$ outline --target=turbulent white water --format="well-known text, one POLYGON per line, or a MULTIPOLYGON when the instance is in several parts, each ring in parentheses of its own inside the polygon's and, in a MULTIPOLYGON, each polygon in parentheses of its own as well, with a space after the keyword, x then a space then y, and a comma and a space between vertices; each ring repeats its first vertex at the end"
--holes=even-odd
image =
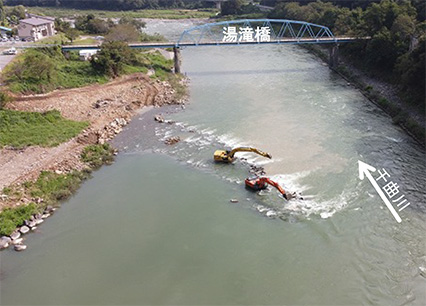
MULTIPOLYGON (((424 151, 356 90, 334 74, 315 57, 296 46, 255 46, 250 47, 187 48, 183 50, 183 70, 190 78, 190 102, 185 108, 175 107, 151 110, 137 117, 114 142, 121 152, 116 163, 97 172, 38 232, 28 237, 28 250, 23 253, 2 252, 1 304, 99 304, 230 305, 335 304, 426 305, 425 180, 426 171, 424 151), (385 168, 412 204, 399 214, 403 221, 398 224, 368 181, 358 178, 358 159, 380 169, 385 168), (273 187, 256 193, 244 188, 244 179, 251 175, 252 166, 263 167, 266 175, 277 182, 286 190, 300 192, 306 199, 286 201, 273 187), (248 153, 237 153, 238 158, 232 165, 213 163, 213 151, 236 146, 254 146, 273 155, 271 160, 248 153), (160 113, 175 124, 159 124, 152 118, 160 113), (172 146, 165 145, 164 140, 177 135, 182 141, 172 146)), ((158 32, 174 23, 161 22, 147 29, 158 32)))

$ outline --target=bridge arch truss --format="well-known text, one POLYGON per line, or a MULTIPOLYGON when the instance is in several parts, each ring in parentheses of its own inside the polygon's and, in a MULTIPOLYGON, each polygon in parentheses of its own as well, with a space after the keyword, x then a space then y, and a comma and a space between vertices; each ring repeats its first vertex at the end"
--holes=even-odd
POLYGON ((271 38, 267 41, 253 41, 261 44, 265 42, 270 43, 311 43, 332 42, 336 40, 332 32, 328 27, 303 21, 299 21, 282 19, 245 19, 239 20, 224 21, 213 23, 208 23, 193 27, 184 31, 176 43, 176 46, 192 44, 195 45, 213 45, 230 44, 229 42, 224 41, 224 32, 231 28, 237 32, 237 41, 231 44, 240 44, 245 42, 241 40, 242 34, 240 32, 242 28, 250 28, 254 30, 264 27, 269 28, 271 38))

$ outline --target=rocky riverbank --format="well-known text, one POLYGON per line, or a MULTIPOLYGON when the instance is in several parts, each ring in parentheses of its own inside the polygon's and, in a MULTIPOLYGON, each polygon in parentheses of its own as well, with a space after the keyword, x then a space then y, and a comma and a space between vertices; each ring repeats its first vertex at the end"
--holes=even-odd
MULTIPOLYGON (((43 112, 55 109, 59 111, 64 118, 89 122, 89 126, 76 137, 54 148, 38 147, 29 147, 17 150, 13 148, 4 148, 0 150, 0 190, 19 190, 20 196, 16 197, 0 192, 0 209, 21 207, 33 203, 43 208, 43 199, 33 199, 26 188, 27 182, 35 182, 42 171, 49 171, 56 175, 65 175, 80 171, 89 171, 94 170, 81 157, 84 149, 88 146, 97 144, 102 145, 115 137, 131 120, 134 115, 146 106, 159 107, 165 105, 186 103, 186 96, 178 95, 176 90, 168 82, 151 79, 145 75, 139 73, 122 77, 104 85, 94 85, 76 89, 56 91, 45 95, 24 96, 16 97, 13 103, 8 104, 8 108, 15 110, 43 112)), ((52 214, 55 208, 48 205, 41 213, 37 212, 23 222, 11 235, 2 237, 0 241, 0 249, 13 245, 16 251, 20 251, 26 249, 21 236, 36 229, 36 225, 52 214)), ((186 86, 187 79, 180 80, 180 86, 186 86)))

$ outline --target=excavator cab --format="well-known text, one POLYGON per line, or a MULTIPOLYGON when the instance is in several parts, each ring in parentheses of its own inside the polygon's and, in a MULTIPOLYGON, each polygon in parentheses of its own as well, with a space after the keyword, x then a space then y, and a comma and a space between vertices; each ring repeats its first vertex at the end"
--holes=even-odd
POLYGON ((245 183, 246 188, 249 189, 256 191, 259 191, 267 188, 266 182, 259 180, 259 177, 255 176, 252 177, 246 178, 245 183))
POLYGON ((216 150, 214 153, 214 161, 219 162, 232 162, 233 159, 232 158, 230 159, 228 155, 230 152, 231 151, 220 150, 216 150))

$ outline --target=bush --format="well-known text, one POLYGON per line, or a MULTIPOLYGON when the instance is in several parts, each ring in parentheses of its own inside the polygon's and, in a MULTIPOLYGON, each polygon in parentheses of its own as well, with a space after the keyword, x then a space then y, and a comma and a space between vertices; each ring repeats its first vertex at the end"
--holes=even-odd
POLYGON ((89 165, 92 169, 96 169, 100 167, 104 164, 111 164, 114 160, 114 155, 113 157, 114 150, 108 143, 101 145, 102 144, 90 145, 85 147, 81 155, 81 160, 89 165))
POLYGON ((6 104, 12 100, 12 98, 6 93, 2 91, 0 91, 0 110, 4 108, 6 104))

